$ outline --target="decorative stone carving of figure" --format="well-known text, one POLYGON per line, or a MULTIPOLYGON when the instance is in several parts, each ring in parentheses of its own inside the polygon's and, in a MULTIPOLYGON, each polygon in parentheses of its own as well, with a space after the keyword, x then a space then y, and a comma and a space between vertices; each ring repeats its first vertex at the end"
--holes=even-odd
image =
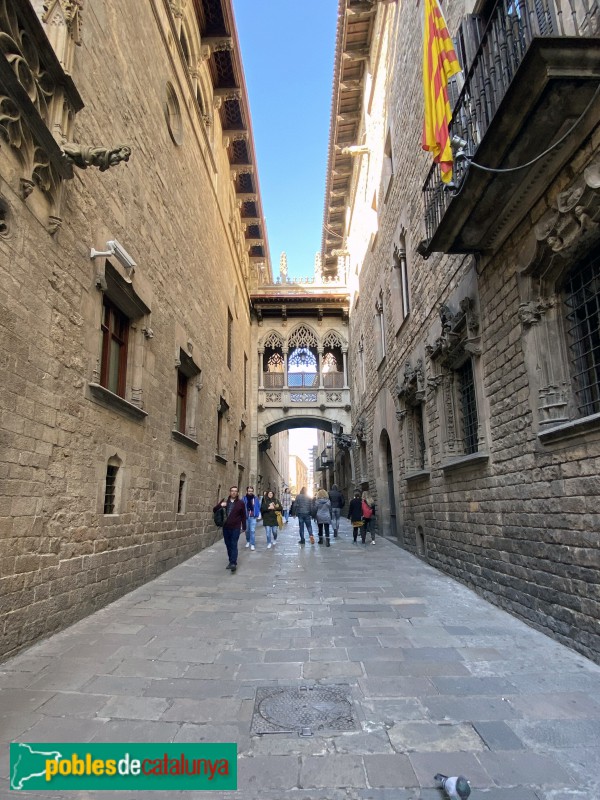
POLYGON ((65 156, 69 162, 82 169, 86 169, 90 166, 96 166, 102 172, 118 164, 122 161, 128 161, 131 154, 131 148, 126 145, 118 145, 113 148, 87 146, 71 143, 66 143, 62 149, 65 156))

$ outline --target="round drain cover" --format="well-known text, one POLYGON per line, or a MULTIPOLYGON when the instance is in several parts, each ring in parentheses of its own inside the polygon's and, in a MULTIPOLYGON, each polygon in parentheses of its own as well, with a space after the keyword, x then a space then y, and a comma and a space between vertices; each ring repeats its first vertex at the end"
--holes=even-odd
POLYGON ((353 717, 351 703, 346 693, 338 687, 323 686, 305 690, 298 688, 284 688, 270 693, 259 702, 257 710, 263 720, 272 726, 287 728, 309 727, 314 730, 326 729, 345 730, 353 728, 353 717))

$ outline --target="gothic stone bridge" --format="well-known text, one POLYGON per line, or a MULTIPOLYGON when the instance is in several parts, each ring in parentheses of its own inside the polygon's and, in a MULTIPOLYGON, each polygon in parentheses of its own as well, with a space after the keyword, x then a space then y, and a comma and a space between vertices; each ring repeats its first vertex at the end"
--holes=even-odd
POLYGON ((258 364, 256 413, 253 433, 259 444, 282 430, 297 427, 313 427, 330 431, 332 423, 339 423, 345 432, 350 433, 350 391, 348 383, 348 329, 349 295, 344 280, 319 277, 313 281, 293 282, 286 280, 273 284, 260 286, 251 293, 258 364))

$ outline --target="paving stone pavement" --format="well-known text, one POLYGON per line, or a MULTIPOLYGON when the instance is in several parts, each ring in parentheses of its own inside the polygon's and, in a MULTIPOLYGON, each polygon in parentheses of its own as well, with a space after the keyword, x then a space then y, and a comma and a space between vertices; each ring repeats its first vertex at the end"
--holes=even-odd
POLYGON ((93 792, 9 792, 8 741, 181 742, 234 741, 238 742, 238 792, 100 792, 95 798, 124 800, 190 798, 234 800, 443 800, 432 778, 435 773, 465 774, 471 780, 473 800, 600 800, 600 667, 523 624, 385 539, 373 546, 354 545, 346 519, 331 546, 298 546, 297 522, 290 520, 273 549, 267 551, 262 528, 258 528, 256 552, 242 547, 237 574, 226 572, 225 548, 220 542, 104 609, 0 665, 0 798, 19 797, 41 800, 93 800, 93 792), (257 687, 330 685, 347 683, 353 702, 354 730, 256 736, 250 733, 257 687))

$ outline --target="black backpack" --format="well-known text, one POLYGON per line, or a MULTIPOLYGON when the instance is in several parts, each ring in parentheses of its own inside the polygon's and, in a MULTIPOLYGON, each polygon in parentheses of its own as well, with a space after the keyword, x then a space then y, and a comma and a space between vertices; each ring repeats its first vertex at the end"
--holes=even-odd
POLYGON ((215 525, 219 528, 223 528, 226 517, 226 509, 220 505, 219 508, 213 512, 213 518, 215 525))

